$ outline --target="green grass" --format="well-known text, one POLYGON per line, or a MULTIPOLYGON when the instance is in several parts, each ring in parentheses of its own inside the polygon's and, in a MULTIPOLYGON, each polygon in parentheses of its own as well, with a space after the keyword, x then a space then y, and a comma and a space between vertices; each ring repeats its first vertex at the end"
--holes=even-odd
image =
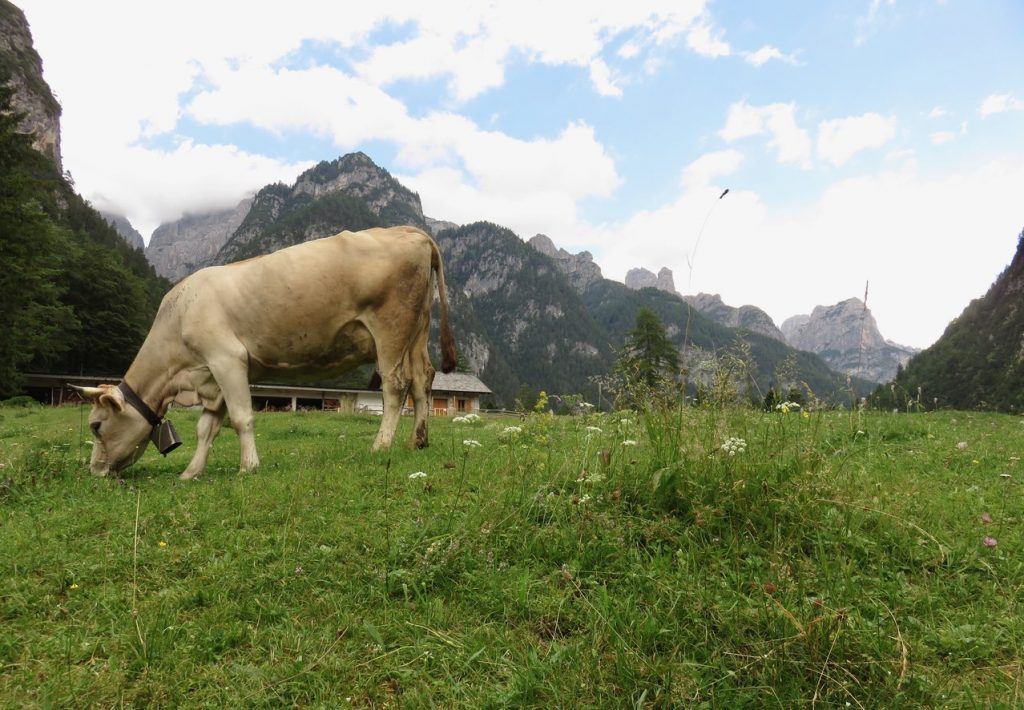
POLYGON ((194 443, 194 413, 171 414, 186 444, 166 459, 151 451, 119 481, 88 475, 85 415, 80 409, 1 408, 0 424, 0 706, 141 706, 508 707, 1006 707, 1023 704, 1024 572, 1023 419, 994 414, 764 413, 741 410, 694 410, 647 416, 486 418, 472 425, 432 419, 430 450, 369 454, 379 419, 321 413, 258 414, 259 473, 239 476, 237 439, 228 428, 217 441, 203 479, 178 481, 194 443), (745 439, 745 450, 730 456, 720 448, 730 436, 745 439))

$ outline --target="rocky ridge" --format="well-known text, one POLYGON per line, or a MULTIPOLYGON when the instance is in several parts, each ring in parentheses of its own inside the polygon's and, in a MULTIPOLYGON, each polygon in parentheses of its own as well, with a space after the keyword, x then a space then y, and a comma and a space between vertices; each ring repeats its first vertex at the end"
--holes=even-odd
POLYGON ((428 216, 424 216, 424 220, 427 226, 427 230, 431 235, 436 237, 439 232, 448 229, 455 229, 462 225, 450 221, 434 219, 428 216))
POLYGON ((211 261, 243 221, 253 202, 253 197, 246 197, 233 208, 203 214, 187 215, 176 221, 160 225, 153 233, 145 251, 146 257, 158 273, 174 282, 178 281, 211 261))
POLYGON ((858 298, 851 298, 829 306, 817 306, 810 315, 798 315, 785 320, 780 328, 791 347, 817 354, 833 369, 838 372, 856 375, 875 382, 886 382, 892 379, 900 369, 918 350, 887 341, 880 332, 875 319, 863 301, 858 298))
POLYGON ((223 264, 276 250, 287 246, 332 235, 340 231, 339 224, 345 229, 357 230, 380 226, 414 225, 426 230, 427 226, 418 195, 402 185, 362 152, 345 155, 333 161, 324 161, 301 174, 292 186, 281 184, 269 185, 257 192, 250 209, 241 223, 209 263, 223 264))
POLYGON ((767 336, 784 343, 787 341, 783 333, 766 312, 756 306, 748 305, 733 307, 725 304, 719 294, 698 293, 700 294, 683 296, 684 300, 703 315, 720 324, 735 328, 741 328, 767 336))
POLYGON ((537 234, 529 240, 528 244, 541 253, 553 259, 560 270, 568 279, 573 288, 579 293, 584 293, 588 287, 603 277, 600 267, 593 260, 592 255, 588 250, 573 254, 561 248, 557 248, 553 242, 547 235, 537 234))
POLYGON ((108 212, 100 211, 101 216, 112 226, 129 245, 136 249, 141 251, 145 249, 145 244, 142 235, 137 231, 126 217, 108 212))
POLYGON ((61 108, 48 85, 43 78, 42 60, 34 48, 28 23, 23 12, 7 0, 0 0, 0 71, 10 76, 9 82, 14 88, 14 108, 24 114, 19 126, 21 131, 33 134, 33 144, 35 148, 52 159, 60 171, 63 171, 60 147, 60 124, 61 108))
POLYGON ((643 267, 628 270, 624 282, 627 287, 635 290, 643 288, 655 288, 669 293, 678 294, 675 288, 673 272, 668 267, 662 267, 657 275, 643 267))

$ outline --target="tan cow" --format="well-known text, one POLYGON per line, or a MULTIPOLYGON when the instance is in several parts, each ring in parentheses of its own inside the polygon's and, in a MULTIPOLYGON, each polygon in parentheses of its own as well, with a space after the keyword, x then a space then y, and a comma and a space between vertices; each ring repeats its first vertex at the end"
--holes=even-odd
MULTIPOLYGON (((242 472, 258 467, 249 383, 255 379, 291 380, 333 376, 362 364, 375 362, 382 381, 384 412, 373 450, 391 446, 406 395, 411 389, 416 419, 409 446, 427 447, 427 417, 433 373, 427 349, 435 276, 440 300, 442 371, 449 372, 455 367, 457 356, 448 318, 442 259, 435 241, 415 227, 396 227, 338 234, 237 263, 200 270, 176 285, 164 298, 149 333, 120 385, 78 389, 95 402, 88 419, 96 438, 90 468, 96 476, 120 470, 139 460, 151 435, 166 434, 163 416, 170 404, 201 405, 196 452, 180 478, 190 479, 204 472, 210 446, 227 412, 240 441, 242 472)), ((157 444, 164 451, 176 444, 157 444)))

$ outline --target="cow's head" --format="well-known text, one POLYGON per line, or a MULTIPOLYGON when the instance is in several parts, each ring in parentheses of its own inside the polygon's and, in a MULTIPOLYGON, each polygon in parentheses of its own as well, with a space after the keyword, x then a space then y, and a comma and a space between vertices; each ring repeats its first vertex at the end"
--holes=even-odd
POLYGON ((123 394, 117 386, 101 385, 97 387, 73 387, 84 397, 93 401, 93 406, 89 416, 89 426, 95 438, 89 470, 95 475, 103 476, 110 472, 119 472, 137 461, 145 451, 153 427, 137 409, 127 405, 123 394))

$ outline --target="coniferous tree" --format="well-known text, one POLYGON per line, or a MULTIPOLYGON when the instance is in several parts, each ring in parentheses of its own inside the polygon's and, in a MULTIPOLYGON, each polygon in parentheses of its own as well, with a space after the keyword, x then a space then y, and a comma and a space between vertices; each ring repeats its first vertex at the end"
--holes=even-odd
POLYGON ((653 390, 667 382, 675 382, 678 378, 680 367, 679 353, 668 337, 665 327, 651 309, 643 307, 636 313, 636 325, 629 333, 620 359, 616 367, 621 373, 653 390))
POLYGON ((60 356, 68 347, 63 332, 75 329, 71 309, 60 301, 65 288, 59 278, 62 258, 67 239, 66 234, 42 208, 47 187, 52 187, 56 169, 31 146, 31 137, 17 131, 22 116, 11 108, 13 91, 8 84, 9 76, 0 75, 0 265, 0 362, 0 399, 20 392, 23 368, 33 362, 44 364, 60 356))

